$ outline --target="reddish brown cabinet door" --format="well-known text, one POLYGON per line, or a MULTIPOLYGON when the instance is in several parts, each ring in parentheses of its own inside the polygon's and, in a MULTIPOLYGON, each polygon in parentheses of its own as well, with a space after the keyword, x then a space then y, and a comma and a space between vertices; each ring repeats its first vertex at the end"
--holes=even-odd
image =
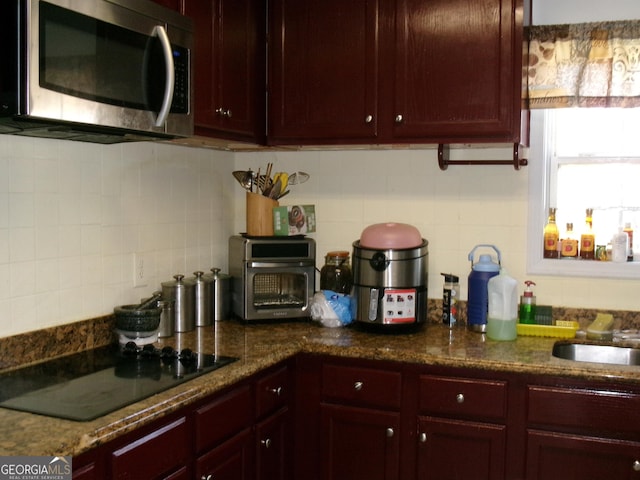
POLYGON ((270 3, 269 77, 269 120, 268 135, 270 143, 308 143, 328 141, 335 143, 357 139, 375 139, 377 135, 378 113, 378 82, 379 72, 378 51, 381 40, 379 36, 379 0, 327 0, 321 1, 275 0, 270 3))
POLYGON ((628 480, 640 478, 640 442, 635 442, 538 431, 529 431, 527 437, 527 460, 526 480, 533 480, 609 479, 628 480))
POLYGON ((397 139, 430 139, 444 143, 479 140, 518 142, 520 129, 521 68, 522 56, 522 0, 397 0, 397 18, 403 19, 396 24, 396 43, 393 137, 397 139))
POLYGON ((114 478, 123 479, 162 478, 187 465, 190 459, 189 438, 189 431, 186 418, 182 417, 118 449, 111 453, 111 472, 114 478))
POLYGON ((395 480, 399 478, 399 433, 400 413, 368 409, 355 408, 336 405, 322 404, 321 409, 321 468, 323 480, 395 480))
POLYGON ((283 409, 264 420, 256 425, 256 476, 257 480, 290 480, 292 477, 292 460, 291 454, 293 445, 292 432, 290 421, 290 417, 288 409, 284 408, 283 409))
POLYGON ((264 143, 265 134, 266 90, 265 80, 266 72, 266 2, 259 0, 185 0, 185 15, 193 19, 195 32, 194 72, 195 134, 264 143))
POLYGON ((486 480, 504 480, 505 447, 506 427, 502 425, 496 425, 476 422, 430 417, 420 417, 419 422, 417 463, 417 480, 452 480, 463 479, 486 480))
POLYGON ((253 436, 250 429, 246 429, 217 447, 199 457, 196 461, 196 474, 195 478, 199 479, 224 480, 254 480, 254 453, 253 436))

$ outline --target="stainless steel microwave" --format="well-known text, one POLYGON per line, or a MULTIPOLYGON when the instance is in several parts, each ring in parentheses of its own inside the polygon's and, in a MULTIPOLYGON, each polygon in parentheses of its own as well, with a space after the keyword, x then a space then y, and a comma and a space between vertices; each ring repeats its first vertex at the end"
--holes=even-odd
POLYGON ((192 71, 193 25, 190 19, 148 0, 1 0, 0 5, 0 40, 3 47, 3 65, 0 71, 0 133, 7 133, 108 143, 152 137, 165 138, 188 136, 193 133, 192 71))

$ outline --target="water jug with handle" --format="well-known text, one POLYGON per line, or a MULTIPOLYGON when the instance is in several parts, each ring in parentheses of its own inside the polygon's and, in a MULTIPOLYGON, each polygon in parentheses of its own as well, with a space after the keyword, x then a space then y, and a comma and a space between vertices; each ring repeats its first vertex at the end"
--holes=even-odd
POLYGON ((472 270, 468 278, 467 322, 467 326, 469 330, 483 333, 486 332, 488 307, 488 280, 499 274, 501 261, 501 254, 496 246, 489 244, 480 244, 475 246, 468 255, 468 258, 471 262, 472 270), (478 262, 474 263, 474 257, 475 251, 479 248, 491 248, 497 253, 497 264, 489 254, 480 254, 478 262))

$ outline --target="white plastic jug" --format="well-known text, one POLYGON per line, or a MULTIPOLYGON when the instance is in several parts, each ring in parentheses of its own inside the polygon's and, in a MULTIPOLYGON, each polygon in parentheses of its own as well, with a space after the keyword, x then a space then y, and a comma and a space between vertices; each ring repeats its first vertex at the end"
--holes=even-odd
POLYGON ((514 340, 517 336, 518 300, 518 281, 508 275, 505 269, 501 269, 499 274, 489 279, 488 284, 488 297, 487 336, 492 339, 497 340, 514 340))

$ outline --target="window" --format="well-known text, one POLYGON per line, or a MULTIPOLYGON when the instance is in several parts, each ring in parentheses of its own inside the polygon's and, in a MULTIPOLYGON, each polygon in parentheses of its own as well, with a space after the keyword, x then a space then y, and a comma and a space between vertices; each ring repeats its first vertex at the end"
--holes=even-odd
MULTIPOLYGON (((542 258, 542 231, 546 221, 549 207, 557 207, 556 219, 562 237, 568 222, 572 222, 578 237, 584 225, 586 208, 593 208, 593 222, 597 245, 606 245, 619 227, 629 222, 635 231, 640 228, 640 145, 635 139, 634 126, 640 125, 640 109, 606 109, 585 108, 577 109, 532 110, 529 219, 528 273, 537 274, 621 278, 640 278, 640 262, 618 263, 574 260, 546 260, 542 258)), ((636 247, 640 246, 640 231, 635 238, 636 247)))

